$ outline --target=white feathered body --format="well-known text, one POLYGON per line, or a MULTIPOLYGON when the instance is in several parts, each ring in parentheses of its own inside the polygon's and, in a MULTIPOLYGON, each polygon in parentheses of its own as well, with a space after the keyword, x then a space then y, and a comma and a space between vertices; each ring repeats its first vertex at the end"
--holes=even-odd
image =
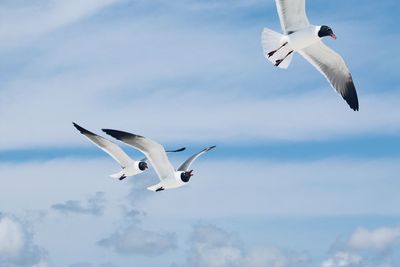
POLYGON ((320 27, 315 27, 317 26, 310 25, 310 26, 306 28, 285 36, 287 41, 288 41, 288 48, 286 49, 297 51, 299 51, 315 43, 320 40, 318 33, 320 27))
POLYGON ((139 165, 140 161, 133 161, 131 165, 124 167, 120 172, 110 175, 110 177, 115 178, 119 178, 123 176, 129 177, 130 176, 134 176, 139 174, 145 171, 143 171, 139 169, 139 165))
POLYGON ((290 65, 293 54, 294 53, 288 54, 292 51, 300 51, 305 48, 319 41, 318 33, 320 26, 309 25, 305 28, 290 34, 283 34, 279 33, 265 27, 262 36, 262 43, 264 55, 268 60, 274 64, 276 63, 276 60, 284 58, 286 59, 278 66, 281 68, 286 68, 290 65), (279 48, 282 47, 277 51, 275 52, 273 56, 268 56, 269 52, 279 48), (285 46, 281 47, 284 43, 288 43, 285 46), (289 56, 284 57, 289 54, 289 56))
POLYGON ((185 182, 184 183, 181 179, 181 174, 184 172, 182 171, 175 171, 173 177, 169 177, 165 179, 164 179, 159 183, 155 185, 146 188, 152 191, 156 191, 158 189, 162 187, 164 189, 171 189, 180 187, 185 185, 189 183, 185 182))

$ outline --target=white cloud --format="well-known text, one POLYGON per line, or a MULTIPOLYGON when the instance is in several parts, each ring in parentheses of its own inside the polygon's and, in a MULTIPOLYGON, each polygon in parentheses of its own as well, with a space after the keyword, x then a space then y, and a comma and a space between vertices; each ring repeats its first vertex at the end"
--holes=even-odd
POLYGON ((255 249, 249 252, 244 261, 244 266, 255 267, 265 267, 263 266, 279 267, 294 266, 292 267, 301 266, 307 266, 311 263, 311 259, 308 253, 304 252, 296 252, 284 251, 280 249, 272 247, 267 248, 261 248, 255 249))
MULTIPOLYGON (((176 226, 176 222, 186 222, 200 218, 207 220, 214 218, 248 218, 285 215, 300 216, 379 214, 398 214, 398 202, 397 181, 392 174, 400 172, 399 160, 373 160, 329 159, 318 161, 294 162, 270 162, 263 160, 230 160, 199 160, 194 167, 195 175, 188 186, 179 189, 155 194, 151 192, 144 198, 137 198, 135 204, 148 213, 142 222, 135 222, 133 228, 125 221, 114 221, 121 216, 118 206, 121 202, 129 203, 138 190, 146 190, 144 185, 133 190, 129 199, 125 198, 131 191, 129 183, 135 184, 135 177, 129 181, 117 181, 107 177, 117 166, 109 157, 100 160, 78 159, 67 159, 44 162, 17 164, 0 164, 0 177, 13 177, 0 187, 0 193, 2 200, 0 209, 14 210, 39 209, 66 199, 79 199, 98 191, 106 192, 110 208, 105 211, 105 216, 98 217, 86 216, 60 216, 51 212, 45 222, 41 223, 41 242, 58 261, 62 258, 73 259, 75 263, 88 261, 87 254, 90 246, 106 233, 111 233, 104 239, 117 242, 109 243, 108 250, 100 247, 89 255, 108 252, 112 260, 122 253, 113 253, 118 247, 125 251, 136 251, 123 253, 133 256, 147 253, 146 244, 160 243, 160 251, 165 244, 171 244, 168 234, 180 231, 176 226), (65 228, 75 229, 63 237, 63 244, 54 239, 54 234, 65 228), (16 198, 15 195, 24 195, 24 199, 16 198), (254 203, 268 203, 265 205, 254 205, 254 203), (180 209, 170 209, 171 205, 180 209), (139 238, 144 242, 135 242, 139 238), (66 252, 65 246, 70 247, 66 252)), ((233 234, 209 230, 198 233, 196 240, 197 244, 208 244, 197 248, 200 253, 224 263, 241 255, 241 259, 258 266, 267 261, 280 262, 287 264, 303 257, 283 251, 279 253, 270 248, 256 248, 248 250, 232 238, 233 234), (225 257, 219 258, 215 251, 223 252, 225 257), (292 260, 288 263, 284 260, 288 255, 292 260), (219 251, 219 244, 225 244, 219 251)), ((158 180, 155 176, 144 176, 139 179, 150 184, 158 180)), ((168 250, 167 258, 176 251, 168 250)), ((128 220, 136 217, 133 213, 128 220)))
POLYGON ((198 224, 193 227, 191 235, 188 241, 189 247, 187 251, 187 259, 183 266, 206 267, 232 267, 236 266, 257 267, 269 266, 267 267, 294 267, 307 266, 310 260, 307 253, 289 252, 273 247, 263 247, 252 249, 246 249, 242 246, 241 242, 235 234, 229 233, 220 228, 213 225, 198 224))
POLYGON ((377 266, 382 267, 389 267, 396 266, 396 258, 399 259, 396 255, 397 248, 400 240, 400 227, 381 227, 369 230, 365 228, 360 227, 353 232, 347 240, 343 242, 342 240, 336 241, 333 247, 335 248, 334 255, 321 263, 320 267, 373 267, 377 266))
POLYGON ((202 224, 194 226, 189 241, 190 245, 188 259, 186 266, 207 266, 211 267, 234 266, 238 266, 242 259, 242 250, 237 239, 234 235, 228 233, 212 225, 203 225, 202 224))
POLYGON ((47 266, 46 257, 46 252, 34 243, 33 234, 26 223, 22 222, 13 216, 0 214, 0 267, 18 267, 47 266))
POLYGON ((360 255, 354 254, 348 252, 340 251, 335 254, 332 258, 328 259, 319 266, 324 267, 367 267, 369 266, 364 263, 363 264, 363 259, 360 255))
POLYGON ((18 256, 23 248, 25 243, 25 237, 22 229, 20 224, 16 223, 15 221, 8 217, 2 217, 0 220, 0 255, 8 255, 12 257, 18 256))
POLYGON ((366 229, 361 227, 356 230, 351 236, 348 241, 348 245, 351 249, 360 250, 372 249, 373 250, 382 251, 386 250, 396 244, 400 243, 400 226, 396 227, 383 227, 371 230, 366 229))
POLYGON ((121 227, 120 227, 108 237, 98 241, 98 245, 111 249, 117 253, 124 254, 135 254, 149 256, 158 256, 176 248, 176 236, 174 233, 164 232, 158 232, 141 228, 139 216, 140 212, 133 210, 125 210, 124 215, 124 219, 121 227))

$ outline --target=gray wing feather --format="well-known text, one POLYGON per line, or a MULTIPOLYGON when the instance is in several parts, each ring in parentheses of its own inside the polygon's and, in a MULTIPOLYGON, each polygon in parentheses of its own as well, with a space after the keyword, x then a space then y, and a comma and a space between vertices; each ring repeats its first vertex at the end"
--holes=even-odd
POLYGON ((156 142, 152 140, 139 135, 132 134, 127 132, 109 129, 101 129, 106 133, 111 136, 137 149, 143 153, 152 165, 160 179, 163 180, 174 176, 174 169, 169 160, 163 146, 156 142))
POLYGON ((279 17, 282 29, 285 34, 288 34, 294 31, 308 27, 310 24, 307 17, 305 10, 305 0, 275 0, 279 17))
POLYGON ((212 147, 208 147, 197 153, 193 155, 189 158, 183 163, 178 167, 177 171, 187 171, 190 167, 190 166, 193 162, 194 161, 200 156, 205 153, 216 147, 217 146, 210 146, 212 147))
POLYGON ((334 89, 340 94, 349 105, 355 111, 359 110, 359 105, 358 98, 354 83, 350 72, 345 62, 341 56, 320 41, 298 52, 325 76, 331 84, 334 89))
POLYGON ((75 123, 73 123, 74 127, 82 134, 92 142, 108 154, 115 160, 119 163, 121 167, 126 167, 134 163, 134 160, 133 160, 116 144, 104 138, 89 131, 75 123))

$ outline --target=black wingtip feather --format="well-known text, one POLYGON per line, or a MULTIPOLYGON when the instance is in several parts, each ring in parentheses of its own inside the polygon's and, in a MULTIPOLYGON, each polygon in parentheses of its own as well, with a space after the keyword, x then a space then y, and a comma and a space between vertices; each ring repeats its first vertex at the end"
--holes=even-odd
POLYGON ((122 141, 123 140, 128 138, 141 137, 140 135, 137 135, 130 133, 122 131, 110 129, 102 129, 102 131, 111 136, 117 139, 122 141))
POLYGON ((217 145, 212 145, 214 146, 211 146, 207 148, 206 147, 206 151, 208 151, 215 148, 216 146, 217 145))
POLYGON ((180 152, 186 150, 186 147, 184 147, 174 150, 168 150, 165 152, 180 152))
POLYGON ((95 135, 95 134, 91 132, 80 126, 74 122, 72 122, 73 126, 82 134, 84 134, 95 135))
POLYGON ((354 111, 358 111, 359 109, 359 105, 357 93, 353 82, 351 78, 347 83, 346 86, 345 94, 342 95, 344 99, 348 104, 354 111))

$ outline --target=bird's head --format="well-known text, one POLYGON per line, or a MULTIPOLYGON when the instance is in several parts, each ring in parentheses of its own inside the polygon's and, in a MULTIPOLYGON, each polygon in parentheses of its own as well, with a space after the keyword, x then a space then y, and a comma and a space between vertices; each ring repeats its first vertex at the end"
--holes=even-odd
POLYGON ((326 36, 330 36, 334 39, 336 39, 336 36, 332 29, 328 26, 324 25, 322 26, 321 26, 318 32, 318 36, 321 38, 326 36))
POLYGON ((186 183, 190 180, 191 176, 193 176, 193 170, 189 170, 191 171, 182 172, 180 176, 182 181, 186 183))
POLYGON ((146 171, 144 170, 148 169, 148 166, 146 162, 142 161, 140 162, 139 162, 138 166, 141 171, 146 171))

